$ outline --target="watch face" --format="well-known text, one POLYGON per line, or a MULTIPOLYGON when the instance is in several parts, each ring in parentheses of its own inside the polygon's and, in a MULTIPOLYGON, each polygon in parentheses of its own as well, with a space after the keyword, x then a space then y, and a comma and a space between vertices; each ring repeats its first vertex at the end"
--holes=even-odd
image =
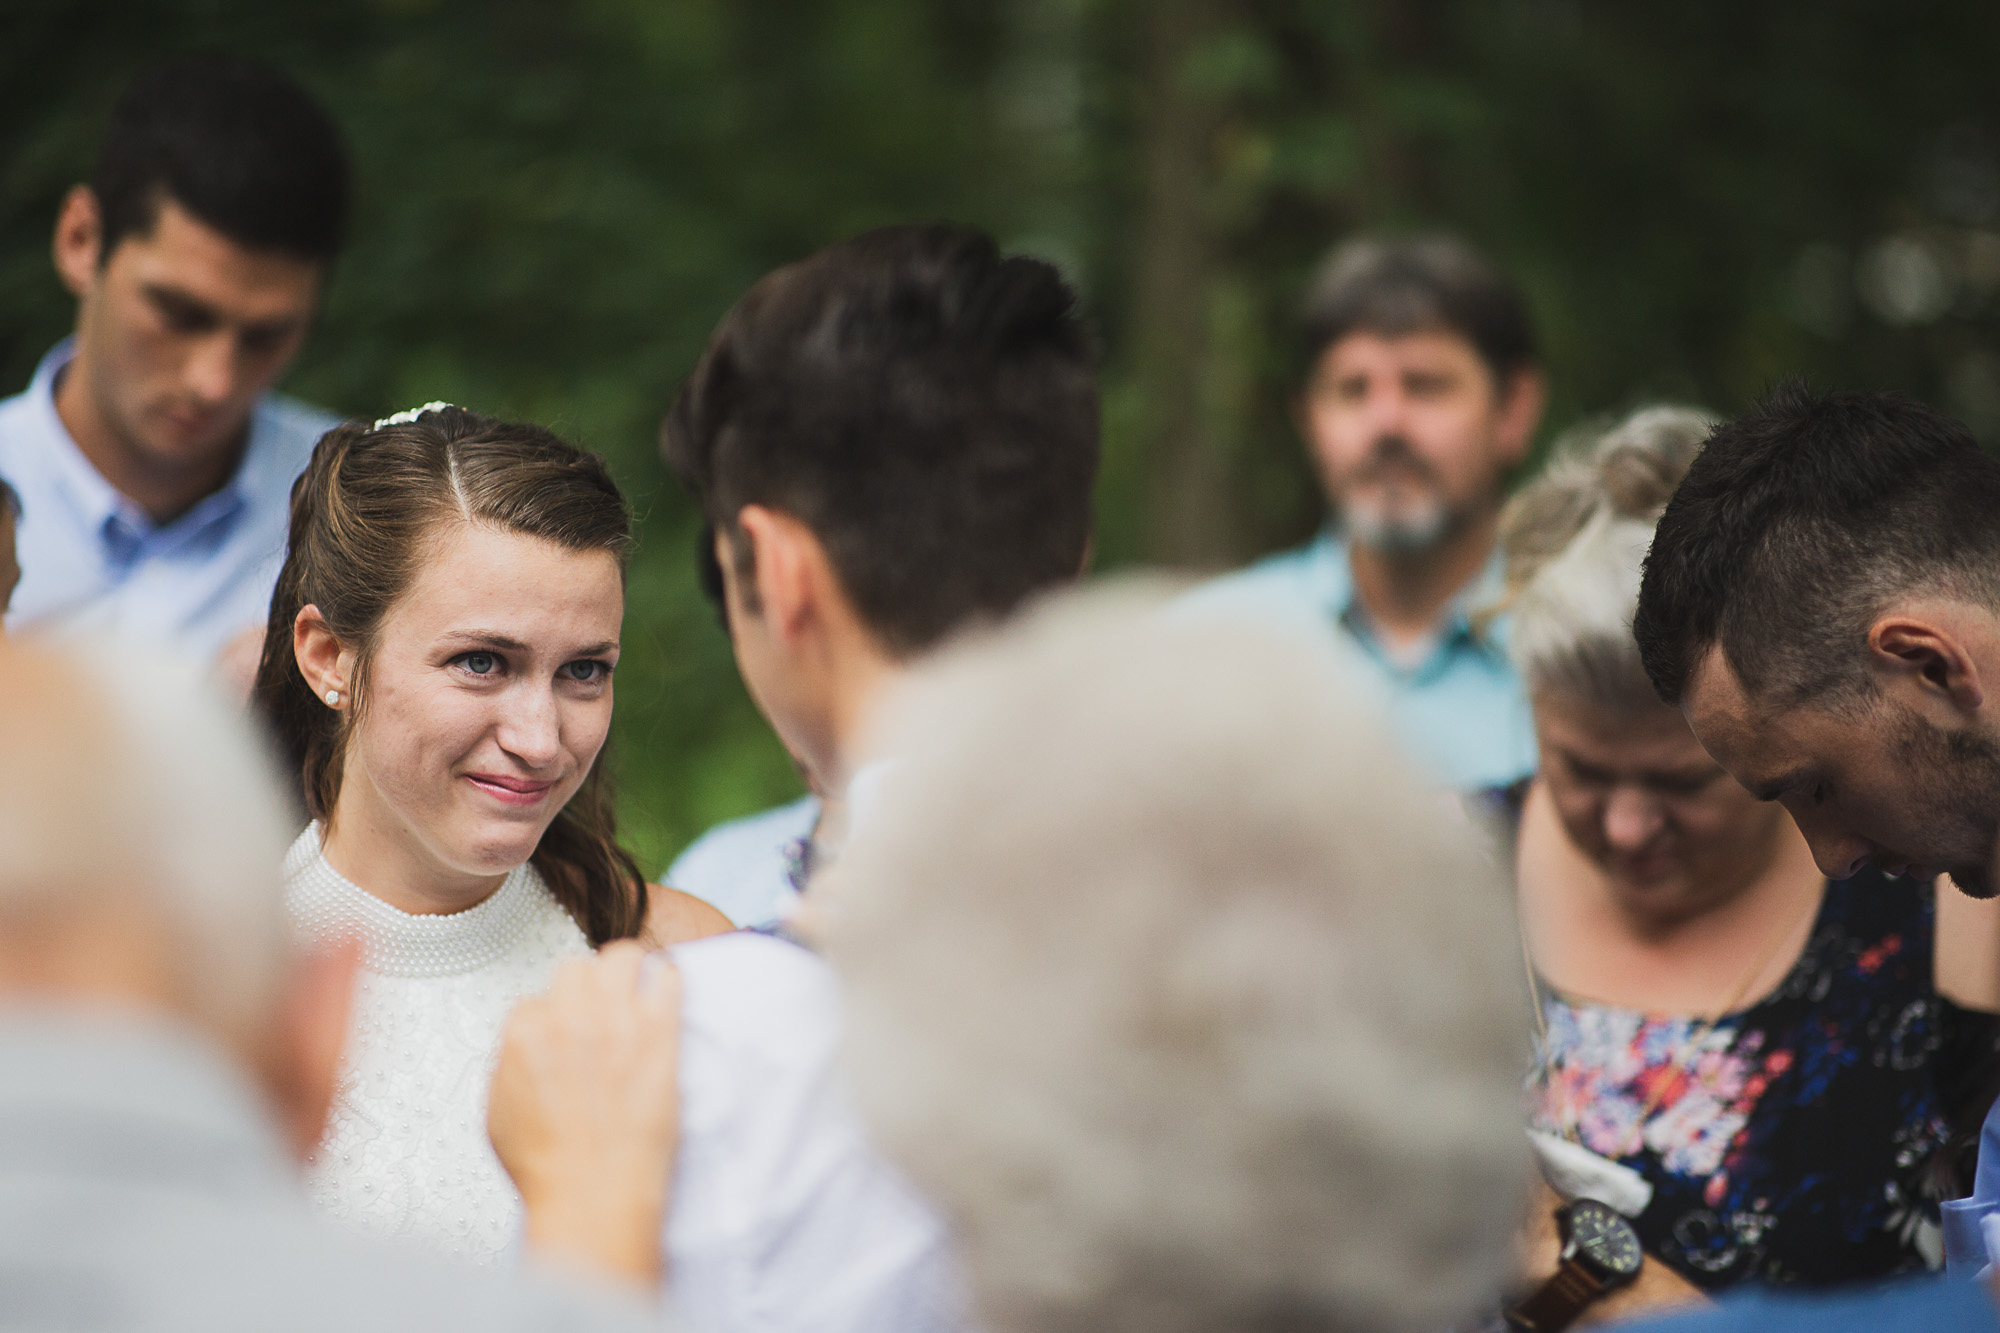
POLYGON ((1593 1200, 1579 1200, 1569 1208, 1569 1237, 1578 1254, 1610 1275, 1617 1277, 1629 1277, 1637 1274, 1643 1262, 1644 1256, 1637 1234, 1625 1218, 1609 1206, 1593 1200))

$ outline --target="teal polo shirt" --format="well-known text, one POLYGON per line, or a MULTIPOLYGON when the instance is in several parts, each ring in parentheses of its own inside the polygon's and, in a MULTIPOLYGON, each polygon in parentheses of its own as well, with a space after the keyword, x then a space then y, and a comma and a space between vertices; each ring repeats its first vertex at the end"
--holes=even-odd
POLYGON ((1309 544, 1199 585, 1182 600, 1187 608, 1264 615, 1317 627, 1356 651, 1349 654, 1382 688, 1392 725, 1413 757, 1441 783, 1465 791, 1510 785, 1535 771, 1537 756, 1531 713, 1524 690, 1506 652, 1504 617, 1476 629, 1471 614, 1496 599, 1502 582, 1499 552, 1450 605, 1444 628, 1422 661, 1401 664, 1383 648, 1356 593, 1346 539, 1331 528, 1309 544))

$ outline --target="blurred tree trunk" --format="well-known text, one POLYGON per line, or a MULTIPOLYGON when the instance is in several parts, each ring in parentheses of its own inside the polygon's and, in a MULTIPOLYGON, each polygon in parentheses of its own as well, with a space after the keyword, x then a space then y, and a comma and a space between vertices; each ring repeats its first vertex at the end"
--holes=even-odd
POLYGON ((1221 0, 1141 0, 1135 16, 1144 25, 1142 143, 1144 170, 1132 328, 1140 442, 1145 471, 1144 546, 1147 558, 1175 565, 1216 566, 1235 555, 1236 535, 1227 458, 1211 431, 1212 415, 1206 408, 1214 355, 1208 310, 1219 259, 1211 204, 1214 144, 1223 111, 1214 89, 1203 87, 1194 68, 1200 49, 1221 22, 1221 0))

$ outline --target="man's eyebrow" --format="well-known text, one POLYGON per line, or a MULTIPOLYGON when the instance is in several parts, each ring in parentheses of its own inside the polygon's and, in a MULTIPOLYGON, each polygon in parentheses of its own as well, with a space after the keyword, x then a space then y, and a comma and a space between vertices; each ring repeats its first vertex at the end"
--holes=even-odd
MULTIPOLYGON (((225 323, 220 312, 198 297, 172 285, 146 282, 141 289, 148 299, 178 314, 194 317, 211 324, 225 323)), ((300 327, 303 321, 296 315, 286 315, 242 325, 244 332, 254 337, 284 337, 300 327)))
POLYGON ((188 313, 197 315, 213 321, 220 321, 220 314, 206 302, 180 288, 158 283, 144 283, 141 290, 151 301, 188 313))
POLYGON ((243 332, 254 337, 280 338, 290 334, 301 326, 302 320, 294 316, 286 316, 255 322, 243 326, 243 332))

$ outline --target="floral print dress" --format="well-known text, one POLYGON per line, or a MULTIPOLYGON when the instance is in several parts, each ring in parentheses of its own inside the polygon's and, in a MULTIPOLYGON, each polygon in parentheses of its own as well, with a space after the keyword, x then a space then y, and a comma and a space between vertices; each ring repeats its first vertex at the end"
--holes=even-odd
POLYGON ((1546 1048, 1531 1090, 1531 1123, 1638 1170, 1654 1187, 1652 1202, 1634 1223, 1646 1248, 1700 1286, 1714 1291, 1745 1280, 1824 1285, 1938 1266, 1937 1214, 1946 1149, 1960 1121, 1976 1126, 1993 1094, 2000 1019, 1959 1009, 1934 992, 1934 895, 1871 871, 1828 884, 1807 944, 1781 985, 1755 1005, 1716 1020, 1644 1013, 1543 992, 1546 1048))

